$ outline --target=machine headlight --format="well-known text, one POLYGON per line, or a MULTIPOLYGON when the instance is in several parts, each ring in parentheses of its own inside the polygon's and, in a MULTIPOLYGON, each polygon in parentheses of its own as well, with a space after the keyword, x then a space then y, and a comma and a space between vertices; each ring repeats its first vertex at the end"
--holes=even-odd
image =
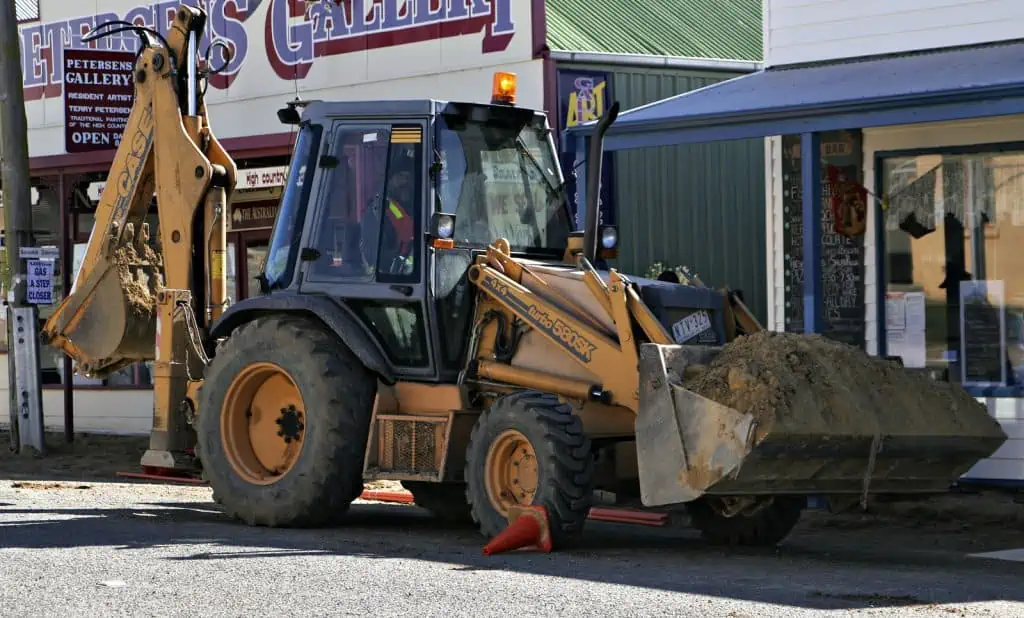
POLYGON ((617 244, 617 231, 615 227, 604 227, 601 232, 601 244, 604 249, 613 249, 617 244))
POLYGON ((454 233, 454 218, 449 215, 442 215, 438 217, 437 226, 437 234, 439 238, 448 239, 452 237, 454 233))
POLYGON ((431 221, 430 234, 433 238, 433 246, 436 248, 452 248, 454 245, 454 235, 456 216, 454 213, 435 212, 431 216, 431 221))

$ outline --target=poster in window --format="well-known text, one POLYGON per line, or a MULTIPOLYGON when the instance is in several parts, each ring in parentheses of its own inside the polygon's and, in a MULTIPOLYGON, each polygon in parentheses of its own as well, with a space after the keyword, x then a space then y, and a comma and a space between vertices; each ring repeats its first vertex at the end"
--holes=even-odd
POLYGON ((1006 323, 1004 293, 1004 282, 1000 280, 963 280, 959 285, 961 357, 960 361, 961 381, 964 386, 978 386, 982 387, 1007 386, 1006 323))
MULTIPOLYGON (((562 130, 601 119, 614 100, 609 72, 599 71, 586 71, 571 69, 558 69, 557 88, 559 103, 559 118, 562 130)), ((614 188, 615 173, 613 153, 606 151, 603 156, 599 202, 599 221, 603 224, 615 225, 614 188)), ((560 153, 559 158, 566 181, 567 197, 575 225, 579 226, 582 215, 578 198, 579 192, 573 177, 576 152, 560 153)))
MULTIPOLYGON (((529 210, 527 200, 531 200, 535 204, 543 204, 546 199, 542 186, 543 181, 536 169, 523 162, 521 155, 516 150, 508 149, 481 153, 481 167, 487 179, 486 188, 488 210, 489 238, 505 237, 514 248, 537 245, 537 236, 544 237, 546 221, 531 221, 524 217, 529 210), (529 194, 524 193, 524 186, 532 187, 529 194)), ((535 157, 540 153, 532 153, 535 157)))
POLYGON ((905 367, 916 368, 926 368, 925 293, 919 289, 896 291, 891 290, 886 293, 886 348, 888 356, 900 356, 905 367))

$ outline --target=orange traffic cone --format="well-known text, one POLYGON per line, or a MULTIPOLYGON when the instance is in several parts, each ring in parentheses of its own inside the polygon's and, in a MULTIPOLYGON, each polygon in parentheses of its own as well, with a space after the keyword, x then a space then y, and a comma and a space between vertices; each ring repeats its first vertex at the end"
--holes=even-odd
POLYGON ((552 544, 549 523, 546 508, 540 505, 530 505, 524 507, 516 506, 510 507, 509 526, 487 544, 483 550, 484 555, 490 555, 529 547, 533 547, 540 551, 547 553, 552 552, 552 544))

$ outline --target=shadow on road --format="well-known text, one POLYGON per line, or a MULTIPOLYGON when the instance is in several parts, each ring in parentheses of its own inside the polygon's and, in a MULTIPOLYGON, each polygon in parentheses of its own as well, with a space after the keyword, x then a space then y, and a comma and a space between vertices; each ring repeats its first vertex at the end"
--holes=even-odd
POLYGON ((3 508, 0 515, 19 514, 56 517, 51 521, 0 521, 0 548, 51 549, 78 547, 112 547, 123 551, 155 547, 202 546, 203 551, 163 558, 170 561, 229 560, 307 556, 349 556, 430 561, 458 571, 503 571, 582 580, 817 609, 849 609, 916 606, 987 601, 1024 601, 1024 590, 1017 584, 1024 568, 1012 563, 960 559, 936 569, 936 556, 902 555, 894 562, 892 548, 883 545, 834 551, 821 548, 812 534, 775 550, 730 550, 708 547, 694 535, 687 536, 676 530, 648 529, 592 521, 578 546, 553 554, 519 553, 487 557, 482 555, 483 538, 472 528, 441 525, 418 507, 355 504, 340 527, 312 530, 292 530, 248 527, 230 520, 212 503, 146 503, 135 508, 87 509, 3 508), (811 570, 817 574, 831 571, 829 590, 814 589, 802 576, 811 570), (983 587, 957 585, 964 571, 985 582, 983 587), (921 571, 928 572, 929 590, 920 588, 921 571), (801 601, 794 602, 794 587, 806 589, 801 601), (874 591, 862 594, 864 583, 870 583, 874 591), (916 569, 915 580, 907 573, 916 569))

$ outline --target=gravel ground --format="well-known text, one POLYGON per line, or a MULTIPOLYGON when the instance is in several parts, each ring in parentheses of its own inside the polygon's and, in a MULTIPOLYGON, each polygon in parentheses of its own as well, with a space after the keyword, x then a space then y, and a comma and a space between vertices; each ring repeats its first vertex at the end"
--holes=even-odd
MULTIPOLYGON (((4 433, 0 440, 0 615, 195 615, 213 616, 284 615, 488 616, 524 612, 537 615, 627 615, 802 616, 836 612, 884 616, 1024 616, 1023 563, 969 558, 966 554, 1024 547, 1024 506, 1006 493, 953 494, 916 502, 872 505, 870 512, 835 515, 811 510, 781 549, 760 551, 724 551, 703 545, 682 518, 666 530, 591 522, 581 547, 554 554, 481 555, 482 539, 475 531, 441 526, 416 507, 359 503, 343 527, 327 530, 278 530, 249 528, 226 519, 211 501, 209 488, 127 481, 116 476, 117 471, 135 471, 148 439, 81 435, 69 446, 57 435, 48 436, 49 455, 10 454, 4 433)), ((378 482, 367 486, 394 490, 396 483, 378 482)))
MULTIPOLYGON (((144 483, 0 481, 0 615, 182 615, 225 616, 272 615, 491 616, 515 614, 581 616, 803 616, 835 613, 884 616, 1024 616, 1023 566, 1017 563, 977 559, 926 540, 952 534, 911 528, 836 528, 814 514, 779 550, 729 551, 706 547, 688 530, 643 528, 593 523, 579 548, 547 555, 528 553, 483 557, 481 539, 474 531, 442 527, 415 506, 357 504, 343 527, 325 530, 279 530, 248 527, 226 520, 211 501, 209 489, 144 483)), ((1024 535, 1011 530, 1004 542, 998 549, 1024 546, 1024 535)))

